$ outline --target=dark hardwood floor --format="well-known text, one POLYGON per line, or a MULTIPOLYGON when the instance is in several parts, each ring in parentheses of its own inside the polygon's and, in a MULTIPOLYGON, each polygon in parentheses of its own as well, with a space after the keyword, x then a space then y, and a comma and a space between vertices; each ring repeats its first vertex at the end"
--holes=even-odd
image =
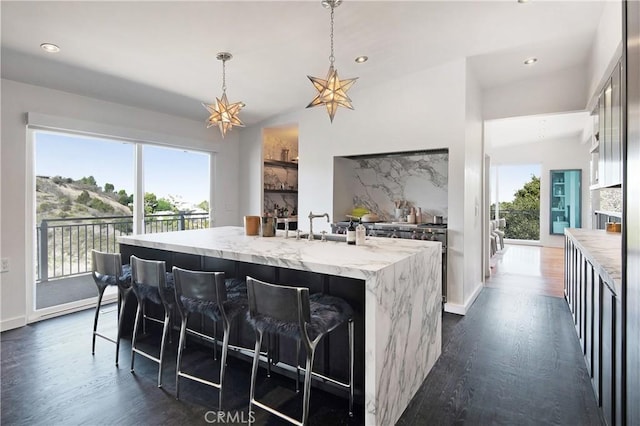
MULTIPOLYGON (((541 295, 534 291, 522 291, 516 274, 513 288, 485 288, 465 317, 444 314, 442 355, 399 421, 398 425, 503 424, 516 425, 527 424, 600 425, 601 420, 565 299, 541 295)), ((91 355, 91 327, 93 311, 88 310, 1 333, 1 425, 33 425, 154 424, 181 425, 204 424, 207 411, 217 409, 217 391, 186 380, 182 382, 182 401, 175 401, 175 360, 176 332, 167 354, 163 390, 156 387, 157 365, 140 357, 136 357, 136 374, 129 373, 130 341, 122 340, 120 368, 114 366, 114 344, 98 339, 95 357, 91 355)), ((363 424, 363 406, 356 406, 356 418, 348 418, 346 399, 315 389, 312 393, 310 425, 338 425, 363 424)), ((224 410, 246 412, 238 423, 247 418, 250 365, 242 360, 230 359, 224 410)), ((293 381, 275 375, 269 380, 262 369, 258 396, 271 403, 281 404, 290 416, 300 416, 300 396, 296 396, 293 381)), ((207 377, 217 380, 218 362, 211 360, 211 350, 191 343, 185 363, 207 377)), ((258 409, 256 413, 256 424, 279 425, 284 423, 258 409)), ((115 332, 114 306, 109 306, 102 322, 106 331, 115 332)), ((154 338, 148 338, 149 348, 158 347, 154 338)))
POLYGON ((398 425, 446 425, 467 423, 473 425, 503 424, 512 425, 603 425, 568 306, 563 297, 563 249, 543 247, 508 245, 491 261, 492 275, 465 317, 445 313, 443 324, 443 350, 441 356, 399 421, 398 425))

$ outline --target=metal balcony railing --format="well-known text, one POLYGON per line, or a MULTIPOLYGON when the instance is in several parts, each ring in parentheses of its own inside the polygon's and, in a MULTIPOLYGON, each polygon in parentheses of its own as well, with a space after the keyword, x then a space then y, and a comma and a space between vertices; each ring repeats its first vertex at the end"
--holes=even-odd
MULTIPOLYGON (((504 230, 506 239, 531 240, 540 240, 540 209, 522 210, 517 210, 513 209, 507 210, 500 209, 499 214, 500 218, 505 218, 506 226, 504 230)), ((495 209, 491 208, 491 219, 495 218, 495 209)))
MULTIPOLYGON (((36 269, 38 282, 45 282, 53 278, 58 278, 86 273, 91 271, 91 249, 109 252, 118 252, 117 236, 131 235, 133 230, 133 216, 109 216, 107 217, 93 217, 58 219, 43 219, 40 224, 36 226, 37 242, 37 249, 36 269)), ((209 227, 209 213, 180 213, 172 214, 150 215, 144 218, 145 233, 156 233, 209 227)))

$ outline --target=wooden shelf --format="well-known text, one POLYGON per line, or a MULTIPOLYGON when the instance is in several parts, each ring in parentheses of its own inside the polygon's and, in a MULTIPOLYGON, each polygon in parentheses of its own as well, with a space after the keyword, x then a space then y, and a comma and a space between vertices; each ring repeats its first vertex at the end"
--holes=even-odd
POLYGON ((279 189, 264 189, 264 192, 267 193, 284 193, 297 194, 298 192, 297 190, 279 189))
POLYGON ((275 160, 264 160, 264 165, 267 166, 283 167, 286 168, 298 169, 298 163, 291 162, 287 162, 275 160))

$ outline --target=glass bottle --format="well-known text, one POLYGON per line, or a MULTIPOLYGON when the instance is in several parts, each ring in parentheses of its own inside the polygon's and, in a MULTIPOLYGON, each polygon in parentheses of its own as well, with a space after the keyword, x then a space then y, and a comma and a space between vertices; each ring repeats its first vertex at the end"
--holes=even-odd
POLYGON ((355 241, 356 245, 363 245, 365 244, 366 236, 366 229, 361 220, 356 228, 356 239, 355 241))
POLYGON ((347 229, 347 234, 346 238, 347 244, 351 245, 355 245, 356 243, 356 230, 353 223, 353 220, 350 220, 349 225, 347 229))

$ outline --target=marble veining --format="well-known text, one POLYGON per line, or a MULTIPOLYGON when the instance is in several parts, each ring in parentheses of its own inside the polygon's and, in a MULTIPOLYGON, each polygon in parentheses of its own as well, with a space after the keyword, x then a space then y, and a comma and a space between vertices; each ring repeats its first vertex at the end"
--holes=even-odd
POLYGON ((406 201, 409 207, 420 207, 423 211, 423 219, 418 218, 418 222, 427 222, 432 220, 428 216, 437 215, 448 217, 448 154, 399 155, 361 159, 354 159, 353 178, 350 183, 354 206, 362 206, 378 214, 382 220, 389 221, 396 220, 395 213, 395 200, 406 201))
POLYGON ((591 263, 600 276, 611 286, 617 295, 621 295, 622 270, 621 234, 607 232, 603 230, 596 230, 572 228, 565 228, 565 235, 569 237, 591 263))
POLYGON ((329 242, 283 239, 281 230, 272 238, 245 236, 241 227, 220 227, 207 229, 118 237, 118 243, 309 271, 324 274, 345 276, 365 280, 365 425, 388 425, 396 423, 441 353, 441 246, 439 242, 380 238, 369 238, 364 246, 350 246, 342 242, 329 242))

